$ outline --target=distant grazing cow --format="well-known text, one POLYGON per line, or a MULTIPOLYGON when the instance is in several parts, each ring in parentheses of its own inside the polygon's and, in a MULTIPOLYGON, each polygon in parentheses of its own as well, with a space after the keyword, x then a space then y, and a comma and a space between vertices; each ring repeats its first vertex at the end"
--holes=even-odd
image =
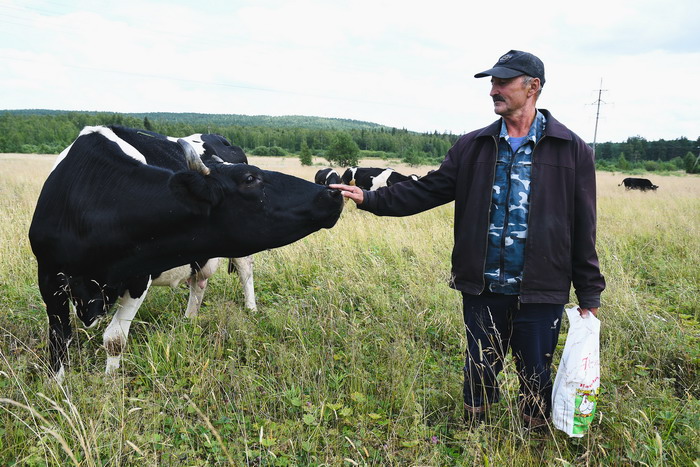
POLYGON ((49 323, 50 366, 57 379, 61 379, 68 359, 68 345, 72 337, 69 302, 74 305, 77 315, 86 326, 91 326, 121 297, 113 319, 104 334, 104 344, 108 357, 107 372, 118 368, 131 324, 155 276, 181 265, 204 264, 206 259, 224 257, 241 258, 263 250, 287 245, 323 228, 330 228, 337 222, 344 204, 340 193, 298 178, 244 164, 217 163, 207 167, 190 143, 182 139, 174 142, 162 135, 125 128, 97 126, 85 128, 69 148, 63 152, 42 188, 29 231, 31 247, 37 259, 39 288, 46 307, 49 323), (163 164, 181 165, 176 169, 149 165, 153 160, 164 160, 163 164))
POLYGON ((315 176, 315 183, 322 185, 338 184, 342 182, 339 175, 335 170, 331 168, 326 168, 318 171, 315 176))
POLYGON ((634 178, 628 177, 623 180, 618 186, 624 185, 626 189, 638 189, 642 191, 651 190, 655 190, 659 187, 657 185, 653 185, 651 181, 647 179, 643 178, 634 178))
POLYGON ((389 168, 371 168, 351 167, 346 170, 341 178, 342 183, 349 185, 355 185, 365 190, 373 191, 379 188, 410 180, 417 180, 419 177, 415 175, 406 176, 397 172, 393 169, 389 168))

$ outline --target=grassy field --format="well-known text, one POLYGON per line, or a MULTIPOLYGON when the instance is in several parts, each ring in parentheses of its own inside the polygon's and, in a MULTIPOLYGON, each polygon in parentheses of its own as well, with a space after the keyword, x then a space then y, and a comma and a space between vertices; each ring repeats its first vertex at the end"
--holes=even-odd
MULTIPOLYGON (((0 465, 429 465, 700 465, 700 177, 652 176, 658 192, 627 191, 617 185, 624 175, 599 173, 599 253, 608 284, 601 310, 602 393, 593 430, 582 439, 570 439, 560 431, 535 436, 523 429, 515 406, 517 379, 511 362, 500 377, 505 393, 489 424, 472 431, 461 423, 461 395, 464 342, 460 295, 447 286, 453 229, 451 204, 410 218, 377 218, 348 204, 337 226, 286 247, 255 255, 255 275, 259 312, 245 311, 238 279, 221 271, 211 280, 200 316, 186 321, 187 289, 152 288, 133 326, 120 373, 105 377, 101 327, 85 330, 75 321, 70 370, 62 386, 46 377, 46 315, 36 282, 36 263, 26 237, 36 198, 54 156, 0 155, 0 460, 0 465)), ((320 166, 300 167, 296 159, 252 158, 251 163, 310 179, 320 166)), ((430 167, 412 168, 393 166, 403 172, 424 174, 430 167)), ((363 161, 363 165, 384 166, 384 161, 363 161)), ((566 323, 560 339, 559 352, 565 339, 566 323)))

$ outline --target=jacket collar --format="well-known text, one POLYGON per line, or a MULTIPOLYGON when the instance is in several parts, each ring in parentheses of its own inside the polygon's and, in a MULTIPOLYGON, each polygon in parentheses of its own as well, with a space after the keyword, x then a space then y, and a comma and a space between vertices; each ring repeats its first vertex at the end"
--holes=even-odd
MULTIPOLYGON (((537 109, 546 117, 546 125, 544 133, 544 136, 549 136, 571 141, 572 138, 570 130, 554 118, 548 110, 544 109, 537 109)), ((500 133, 502 119, 498 119, 490 125, 477 132, 477 137, 481 137, 485 136, 498 138, 500 133)))

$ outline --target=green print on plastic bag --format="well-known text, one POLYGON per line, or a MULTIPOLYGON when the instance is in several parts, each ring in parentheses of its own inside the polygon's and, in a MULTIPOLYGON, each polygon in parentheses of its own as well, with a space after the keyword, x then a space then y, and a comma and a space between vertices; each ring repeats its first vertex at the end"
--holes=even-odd
POLYGON ((574 422, 572 429, 573 434, 581 434, 586 432, 593 420, 595 412, 597 400, 597 391, 595 390, 577 389, 576 393, 575 402, 574 422))

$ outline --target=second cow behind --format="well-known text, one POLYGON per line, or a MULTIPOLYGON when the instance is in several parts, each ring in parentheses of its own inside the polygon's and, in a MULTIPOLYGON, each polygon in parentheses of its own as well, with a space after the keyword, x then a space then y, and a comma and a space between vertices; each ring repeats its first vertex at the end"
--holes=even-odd
POLYGON ((420 177, 414 174, 407 176, 397 172, 391 168, 375 168, 349 167, 344 173, 341 178, 342 183, 349 185, 354 185, 366 190, 373 191, 384 186, 388 186, 408 180, 416 180, 420 177))

